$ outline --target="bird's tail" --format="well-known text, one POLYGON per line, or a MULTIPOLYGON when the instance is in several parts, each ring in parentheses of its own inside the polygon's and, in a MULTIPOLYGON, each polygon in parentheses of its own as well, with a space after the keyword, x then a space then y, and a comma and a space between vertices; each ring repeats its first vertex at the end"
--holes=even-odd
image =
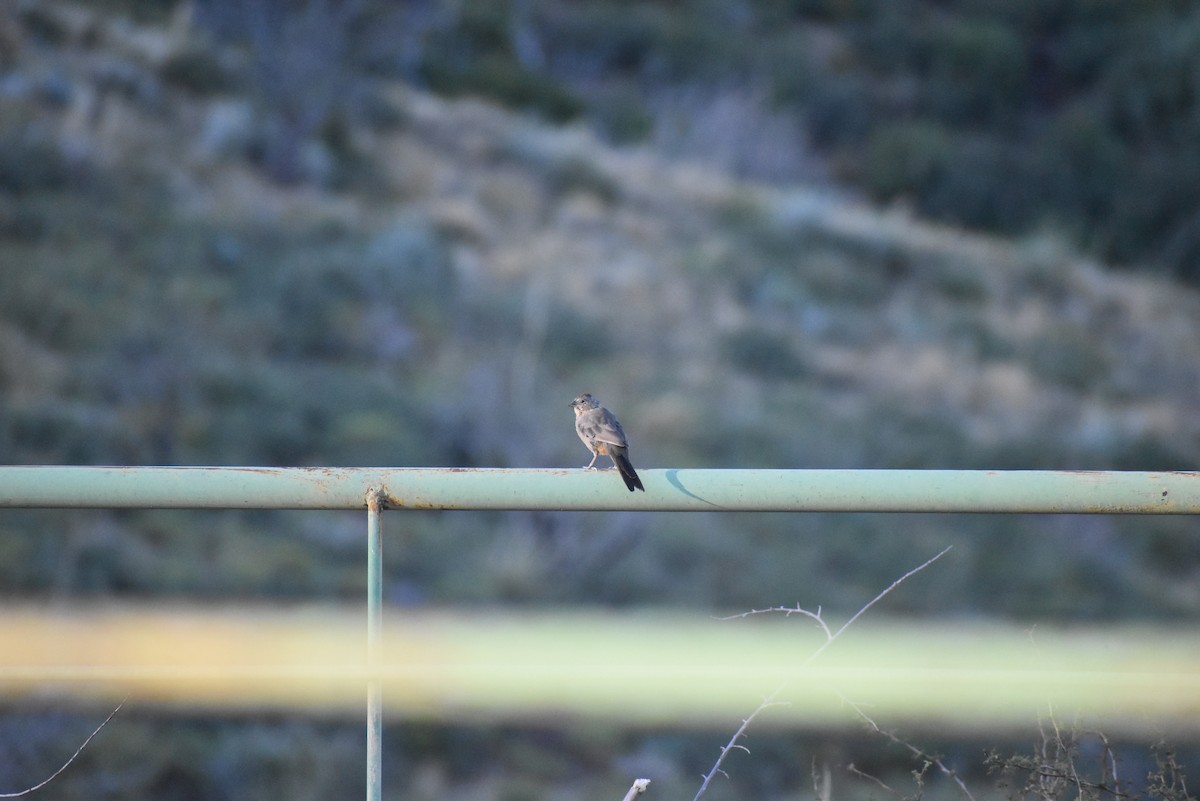
POLYGON ((613 456, 614 463, 625 484, 631 493, 636 489, 644 491, 644 487, 638 475, 632 465, 626 454, 623 453, 613 456))

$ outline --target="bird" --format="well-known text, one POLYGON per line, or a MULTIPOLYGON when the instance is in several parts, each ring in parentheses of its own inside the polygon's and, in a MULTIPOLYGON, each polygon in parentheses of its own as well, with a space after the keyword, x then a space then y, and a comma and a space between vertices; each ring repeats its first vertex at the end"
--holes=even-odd
POLYGON ((570 404, 576 416, 575 425, 578 436, 592 454, 592 460, 584 469, 592 470, 599 455, 609 456, 629 491, 640 490, 644 491, 644 487, 629 458, 627 437, 616 417, 589 393, 583 393, 575 398, 570 404))

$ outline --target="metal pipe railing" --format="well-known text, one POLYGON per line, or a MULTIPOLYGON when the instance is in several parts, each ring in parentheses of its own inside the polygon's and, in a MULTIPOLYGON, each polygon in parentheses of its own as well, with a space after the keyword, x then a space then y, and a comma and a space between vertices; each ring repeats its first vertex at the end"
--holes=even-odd
POLYGON ((368 544, 367 549, 367 656, 368 668, 372 675, 367 687, 367 728, 366 801, 382 801, 382 686, 377 674, 380 667, 380 653, 382 634, 382 527, 381 494, 375 493, 367 497, 368 514, 367 519, 368 544))
POLYGON ((646 491, 629 494, 614 475, 577 469, 177 467, 34 467, 0 467, 0 507, 364 509, 369 495, 382 492, 384 509, 725 511, 1200 514, 1200 472, 877 470, 791 470, 641 469, 646 491))

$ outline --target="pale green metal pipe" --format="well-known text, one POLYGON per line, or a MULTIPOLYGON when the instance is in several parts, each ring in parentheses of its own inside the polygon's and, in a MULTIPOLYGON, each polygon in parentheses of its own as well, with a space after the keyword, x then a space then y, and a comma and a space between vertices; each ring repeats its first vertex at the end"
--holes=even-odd
POLYGON ((492 510, 796 511, 1172 514, 1200 514, 1200 472, 873 470, 640 469, 647 491, 630 494, 613 472, 564 469, 176 467, 33 467, 0 467, 0 507, 364 509, 369 493, 383 492, 386 508, 492 510))
MULTIPOLYGON (((376 494, 367 498, 368 569, 367 586, 367 644, 368 667, 373 675, 380 668, 380 647, 382 632, 382 515, 380 497, 376 494)), ((367 694, 367 730, 366 801, 380 801, 382 794, 382 722, 383 709, 381 682, 376 678, 368 681, 367 694)))

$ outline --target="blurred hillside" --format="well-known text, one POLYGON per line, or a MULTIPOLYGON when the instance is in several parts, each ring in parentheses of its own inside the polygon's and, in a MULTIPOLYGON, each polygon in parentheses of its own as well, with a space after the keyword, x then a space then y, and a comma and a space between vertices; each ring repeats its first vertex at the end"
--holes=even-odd
MULTIPOLYGON (((1200 297, 1171 282, 1107 270, 1046 235, 1012 241, 962 234, 818 185, 764 186, 702 162, 662 158, 653 147, 607 147, 585 126, 554 127, 473 99, 451 101, 339 65, 322 84, 298 64, 278 81, 305 79, 324 115, 314 122, 291 106, 310 94, 270 94, 261 53, 181 6, 172 14, 40 2, 9 16, 0 139, 0 344, 0 454, 13 463, 545 466, 584 463, 565 403, 585 388, 599 394, 626 422, 638 464, 743 467, 946 467, 1184 469, 1199 463, 1200 297)), ((896 567, 957 543, 954 568, 905 596, 914 610, 1109 617, 1191 613, 1200 606, 1200 548, 1182 520, 583 515, 425 516, 406 523, 412 547, 393 548, 390 585, 398 601, 681 603, 740 608, 797 599, 848 608, 892 579, 896 567)), ((317 515, 94 515, 66 518, 47 512, 4 516, 0 573, 5 593, 357 596, 361 581, 358 521, 317 515)), ((269 20, 282 62, 351 6, 313 4, 308 12, 269 20)))
POLYGON ((558 119, 584 119, 615 142, 651 141, 659 152, 685 155, 753 179, 791 182, 829 176, 881 201, 901 203, 940 221, 1011 235, 1053 229, 1097 257, 1200 280, 1200 164, 1193 145, 1200 130, 1200 95, 1195 78, 1200 50, 1200 8, 1184 0, 1132 3, 1085 0, 972 0, 950 4, 933 0, 687 0, 676 2, 520 0, 466 3, 431 0, 410 5, 400 21, 388 5, 356 4, 401 33, 366 40, 363 63, 452 94, 481 94, 558 119))
MULTIPOLYGON (((623 419, 637 466, 1192 469, 1200 462, 1200 302, 1195 273, 1194 87, 1174 72, 1195 60, 1196 12, 1187 4, 980 2, 559 3, 311 2, 292 9, 268 2, 40 1, 0 6, 0 462, 13 463, 575 466, 586 462, 566 403, 592 390, 623 419), (1084 252, 1154 269, 1117 271, 1084 252), (967 233, 950 222, 1018 235, 967 233)), ((386 596, 392 604, 680 606, 701 615, 784 603, 848 616, 908 569, 951 544, 951 553, 885 599, 888 614, 1080 621, 1192 618, 1200 611, 1200 545, 1187 518, 544 514, 397 514, 388 524, 386 596)), ((358 601, 364 589, 361 514, 29 511, 0 514, 0 599, 51 602, 110 599, 358 601)), ((60 796, 94 797, 93 776, 124 760, 139 767, 113 785, 150 797, 245 797, 245 777, 300 799, 361 782, 361 733, 332 722, 247 720, 237 728, 187 718, 114 720, 112 752, 88 751, 60 796)), ((718 741, 597 729, 531 735, 413 725, 388 735, 389 769, 430 799, 465 781, 479 798, 540 797, 551 784, 585 798, 613 796, 590 777, 602 766, 622 779, 647 762, 679 779, 708 768, 718 741)), ((43 777, 62 763, 41 745, 80 741, 90 727, 33 711, 0 719, 0 756, 30 753, 21 775, 43 777)), ((755 797, 792 798, 812 781, 794 738, 755 742, 755 797)), ((847 743, 805 742, 836 763, 847 743)))

